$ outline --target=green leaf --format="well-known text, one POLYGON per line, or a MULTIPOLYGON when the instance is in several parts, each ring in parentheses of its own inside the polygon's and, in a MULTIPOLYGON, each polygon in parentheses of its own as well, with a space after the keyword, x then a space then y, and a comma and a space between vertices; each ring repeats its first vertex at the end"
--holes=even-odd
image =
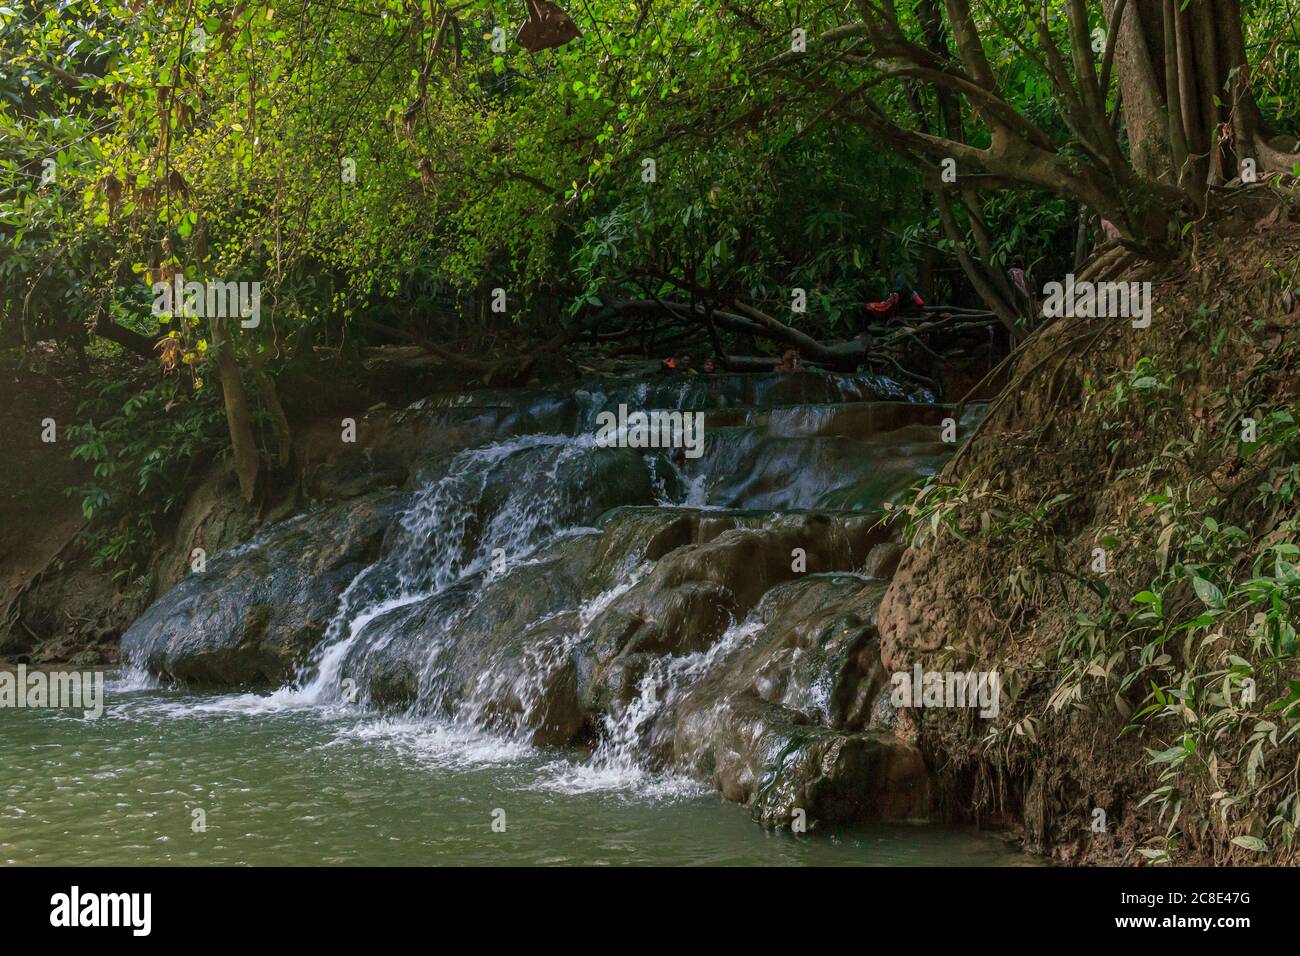
POLYGON ((1200 577, 1193 576, 1193 586, 1197 597, 1209 607, 1220 607, 1223 602, 1223 596, 1219 588, 1212 583, 1200 577))

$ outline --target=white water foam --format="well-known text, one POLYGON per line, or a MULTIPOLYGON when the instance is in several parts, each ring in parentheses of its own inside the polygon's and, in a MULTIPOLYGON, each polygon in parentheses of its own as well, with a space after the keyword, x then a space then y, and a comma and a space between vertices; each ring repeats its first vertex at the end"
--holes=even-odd
POLYGON ((536 753, 534 748, 489 732, 441 720, 404 718, 371 718, 358 721, 339 730, 336 735, 336 743, 359 740, 389 748, 423 766, 439 769, 463 769, 484 766, 498 766, 516 763, 536 753))
POLYGON ((142 664, 132 663, 126 663, 120 671, 110 672, 107 676, 104 693, 112 695, 159 689, 162 685, 161 681, 156 677, 148 672, 142 664))
POLYGON ((535 784, 536 788, 565 793, 585 793, 604 790, 629 790, 655 798, 696 796, 708 791, 699 782, 671 772, 648 770, 654 741, 650 739, 656 719, 670 710, 684 692, 762 629, 762 623, 754 618, 730 626, 715 643, 705 650, 673 658, 654 658, 638 685, 638 694, 622 711, 604 716, 604 737, 589 761, 579 764, 560 762, 549 765, 535 784))

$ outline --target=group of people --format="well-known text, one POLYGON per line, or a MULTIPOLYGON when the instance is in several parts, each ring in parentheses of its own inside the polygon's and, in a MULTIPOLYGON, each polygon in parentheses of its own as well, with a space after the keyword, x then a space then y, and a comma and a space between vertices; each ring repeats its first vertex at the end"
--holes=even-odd
POLYGON ((895 277, 894 290, 886 297, 879 301, 865 303, 861 317, 861 323, 863 327, 872 323, 888 320, 901 312, 912 308, 920 309, 927 305, 921 295, 914 288, 905 293, 906 286, 901 275, 895 277))
MULTIPOLYGON (((859 327, 864 333, 870 325, 883 323, 904 312, 923 309, 926 304, 922 296, 904 282, 903 276, 895 276, 894 290, 882 300, 866 302, 859 316, 859 327)), ((684 374, 710 374, 716 371, 716 363, 712 357, 705 360, 699 372, 693 367, 690 352, 677 356, 670 356, 661 360, 660 372, 667 375, 684 374)), ((785 373, 799 373, 805 371, 800 354, 795 349, 787 349, 774 367, 775 371, 785 373)), ((1024 278, 1019 278, 1017 284, 1023 287, 1024 278)), ((1013 268, 1012 275, 1016 279, 1016 272, 1013 268)), ((1019 276, 1023 276, 1022 268, 1019 276)))
MULTIPOLYGON (((660 364, 660 370, 662 374, 699 374, 692 364, 692 357, 690 353, 685 353, 677 357, 670 356, 662 360, 660 364)), ((707 375, 716 371, 716 365, 714 359, 710 357, 705 360, 700 370, 707 375)))

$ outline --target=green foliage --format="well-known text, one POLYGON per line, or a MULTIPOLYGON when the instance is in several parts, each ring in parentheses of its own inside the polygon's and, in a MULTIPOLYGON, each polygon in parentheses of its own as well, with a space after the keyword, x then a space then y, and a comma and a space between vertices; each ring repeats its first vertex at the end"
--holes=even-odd
MULTIPOLYGON (((1300 784, 1294 772, 1300 749, 1300 519, 1293 514, 1300 487, 1300 406, 1275 400, 1260 408, 1266 375, 1289 376, 1293 351, 1279 348, 1279 354, 1259 358, 1253 377, 1232 396, 1188 396, 1172 361, 1143 356, 1131 368, 1084 387, 1086 426, 1107 437, 1116 477, 1147 489, 1097 541, 1110 565, 1082 567, 1077 538, 1059 535, 1057 519, 1071 508, 1072 496, 1062 492, 1024 504, 989 481, 928 479, 895 513, 912 548, 942 548, 960 540, 971 576, 983 581, 1002 617, 1038 613, 1049 604, 1072 609, 1073 623, 1042 660, 1030 667, 1022 682, 1049 687, 1042 710, 1014 705, 983 739, 986 749, 1034 746, 1051 719, 1060 733, 1083 717, 1086 725, 1140 736, 1152 773, 1154 786, 1137 804, 1150 810, 1159 827, 1141 852, 1152 863, 1175 862, 1190 834, 1203 847, 1213 831, 1228 845, 1263 856, 1294 849, 1300 821, 1300 784), (1116 469, 1133 433, 1171 435, 1161 453, 1116 469), (1192 403, 1221 413, 1224 427, 1177 432, 1192 403), (1253 477, 1235 489, 1219 487, 1218 462, 1253 477), (1244 441, 1237 422, 1249 413, 1257 421, 1255 441, 1244 441)), ((1202 312, 1188 326, 1216 348, 1224 342, 1202 312)))
MULTIPOLYGON (((561 47, 533 55, 511 39, 523 10, 519 0, 478 0, 453 6, 388 0, 369 5, 204 1, 141 4, 134 0, 12 0, 0 8, 0 50, 14 66, 0 78, 0 293, 0 337, 21 322, 75 336, 78 323, 111 310, 118 321, 153 332, 138 294, 160 271, 181 270, 189 279, 261 280, 277 326, 241 337, 240 351, 261 354, 286 327, 330 337, 420 276, 461 291, 508 287, 526 323, 528 297, 546 293, 579 308, 620 295, 677 292, 690 284, 782 308, 794 286, 809 291, 809 313, 794 320, 839 333, 861 301, 888 293, 896 273, 916 277, 921 259, 952 251, 920 176, 896 146, 868 135, 861 110, 917 130, 987 145, 988 130, 967 103, 961 130, 939 129, 934 88, 882 72, 860 42, 799 77, 775 66, 798 27, 815 52, 818 34, 852 20, 841 4, 688 0, 643 4, 598 0, 569 5, 583 36, 561 47), (656 182, 641 179, 646 158, 657 164, 656 182), (57 179, 43 183, 44 160, 56 161, 57 179), (612 256, 607 242, 614 226, 621 243, 612 256)), ((1001 96, 1071 158, 1085 159, 1044 70, 1044 38, 1028 27, 1021 7, 1000 0, 979 9, 978 26, 1001 96)), ((984 206, 993 269, 1021 256, 1029 267, 1057 272, 1072 262, 1076 206, 1044 189, 996 191, 984 206)), ((1296 121, 1295 44, 1273 42, 1291 28, 1277 6, 1255 2, 1244 9, 1249 43, 1267 49, 1251 75, 1258 97, 1280 129, 1296 121)), ((897 15, 910 43, 925 41, 915 4, 901 4, 897 15)), ((1058 11, 1048 21, 1047 38, 1064 45, 1068 19, 1058 11)), ((187 355, 201 331, 177 333, 187 355)), ((1088 6, 1089 25, 1104 26, 1100 8, 1088 6)))
POLYGON ((84 421, 69 427, 66 435, 73 443, 72 458, 93 464, 93 478, 79 488, 68 489, 68 494, 80 496, 82 511, 89 523, 85 543, 96 568, 113 569, 115 578, 135 579, 142 573, 164 522, 185 502, 191 476, 215 458, 224 446, 223 411, 213 392, 191 394, 181 380, 172 376, 147 389, 137 390, 129 382, 109 381, 78 410, 84 421))
MULTIPOLYGON (((1165 828, 1162 837, 1141 851, 1153 862, 1173 861, 1188 825, 1203 839, 1211 827, 1226 829, 1233 845, 1258 853, 1293 847, 1300 822, 1300 785, 1292 773, 1300 730, 1300 681, 1296 681, 1297 626, 1300 621, 1300 522, 1290 516, 1300 469, 1300 436, 1293 406, 1276 406, 1260 417, 1256 441, 1242 443, 1236 427, 1223 428, 1212 450, 1261 475, 1252 500, 1223 496, 1202 464, 1203 435, 1169 443, 1165 457, 1192 465, 1190 478, 1165 483, 1142 498, 1141 507, 1107 544, 1151 556, 1155 574, 1126 603, 1104 598, 1095 609, 1078 611, 1077 626, 1057 647, 1048 664, 1058 669, 1050 706, 1055 710, 1080 708, 1129 722, 1129 730, 1162 745, 1146 747, 1158 784, 1140 803, 1152 805, 1165 828)), ((1144 425, 1162 427, 1179 405, 1170 399, 1169 380, 1146 358, 1118 380, 1106 410, 1124 412, 1127 400, 1138 398, 1144 425)), ((1134 472, 1150 475, 1163 466, 1158 461, 1134 472)))
MULTIPOLYGON (((829 67, 827 91, 789 89, 774 80, 762 61, 787 49, 793 26, 815 34, 841 23, 843 12, 832 4, 796 11, 774 0, 748 4, 743 18, 724 0, 688 0, 639 8, 606 0, 573 9, 584 36, 561 48, 531 55, 511 41, 494 50, 493 30, 512 35, 521 9, 507 0, 466 4, 435 23, 428 5, 389 0, 369 8, 197 0, 183 5, 71 0, 40 10, 33 1, 0 11, 0 45, 14 53, 18 69, 0 87, 0 132, 9 147, 0 166, 0 241, 8 245, 5 323, 12 323, 33 279, 40 292, 24 311, 47 324, 74 302, 85 320, 103 309, 152 333, 140 292, 162 270, 180 270, 189 279, 257 279, 280 322, 324 331, 364 316, 416 274, 460 290, 508 287, 520 303, 540 289, 561 290, 574 307, 626 293, 660 273, 784 310, 793 286, 809 290, 808 322, 842 333, 860 302, 888 294, 896 272, 915 277, 919 257, 939 247, 936 217, 915 169, 856 125, 825 122, 827 92, 858 81, 862 70, 843 64, 829 67), (57 158, 57 180, 41 184, 41 159, 57 158), (646 158, 657 163, 657 181, 641 180, 646 158), (616 255, 607 255, 611 227, 621 240, 616 255)), ((1030 262, 1069 250, 1073 212, 1062 201, 1024 195, 990 206, 999 263, 1022 253, 1030 262)), ((1052 99, 1030 60, 1008 45, 1000 69, 1024 108, 1057 130, 1052 99)), ((913 108, 900 81, 881 87, 881 107, 902 113, 913 108)), ((263 351, 274 331, 241 336, 240 350, 263 351)), ((176 332, 187 355, 202 330, 176 332)))

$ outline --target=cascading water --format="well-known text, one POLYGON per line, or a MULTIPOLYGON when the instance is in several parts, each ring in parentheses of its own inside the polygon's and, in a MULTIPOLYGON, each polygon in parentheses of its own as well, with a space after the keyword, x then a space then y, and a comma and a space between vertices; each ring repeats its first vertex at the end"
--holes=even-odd
POLYGON ((590 436, 539 435, 523 437, 460 452, 446 466, 444 473, 421 488, 400 520, 392 547, 384 558, 362 571, 345 591, 316 660, 301 675, 302 688, 296 699, 309 704, 337 700, 347 692, 341 671, 350 651, 365 635, 368 624, 387 613, 444 592, 456 584, 492 574, 494 564, 520 563, 541 546, 573 528, 573 524, 590 505, 590 497, 561 478, 561 468, 592 452, 596 445, 590 436), (501 491, 498 477, 503 465, 517 458, 527 458, 527 478, 494 501, 491 495, 501 491))
MULTIPOLYGON (((559 746, 564 756, 543 766, 532 785, 573 794, 625 789, 652 796, 698 792, 700 773, 735 751, 741 763, 719 771, 740 800, 752 791, 761 762, 804 737, 800 722, 864 733, 863 704, 848 717, 832 715, 832 695, 855 645, 799 648, 813 636, 776 629, 758 599, 801 574, 790 555, 807 551, 810 571, 854 571, 879 536, 869 515, 885 499, 939 465, 950 450, 934 440, 943 409, 931 406, 861 402, 880 383, 849 377, 738 377, 602 385, 569 393, 432 399, 400 413, 397 422, 452 421, 490 429, 478 445, 419 458, 390 518, 385 498, 285 521, 213 563, 217 585, 178 587, 175 610, 160 601, 124 643, 137 659, 168 675, 175 661, 202 675, 238 662, 220 635, 196 649, 175 638, 171 623, 212 607, 212 587, 249 581, 244 564, 283 571, 328 528, 355 534, 349 515, 375 513, 383 537, 376 553, 357 560, 355 547, 335 562, 345 569, 320 636, 292 679, 270 694, 240 694, 196 705, 205 712, 309 712, 340 722, 352 738, 420 740, 418 750, 471 761, 512 761, 540 746, 559 746), (598 414, 620 406, 702 412, 706 424, 702 456, 690 459, 671 449, 601 446, 596 440, 598 414)), ((842 578, 807 582, 810 614, 863 584, 842 578)), ((278 624, 275 587, 266 613, 278 624)))
POLYGON ((728 627, 719 640, 707 649, 682 656, 656 659, 637 685, 635 697, 625 706, 604 716, 602 738, 587 764, 570 770, 561 777, 567 787, 639 786, 664 791, 684 786, 684 781, 651 769, 654 754, 663 749, 664 741, 656 737, 656 722, 665 712, 670 711, 685 690, 707 676, 726 660, 727 656, 761 630, 761 623, 751 617, 728 627))
POLYGON ((1007 858, 998 843, 938 829, 887 825, 926 817, 929 782, 921 753, 892 727, 874 617, 895 544, 876 520, 879 503, 940 466, 952 450, 936 437, 950 409, 907 401, 896 385, 867 376, 716 375, 592 383, 587 388, 441 395, 361 420, 356 447, 313 446, 300 464, 309 507, 234 547, 212 546, 203 570, 181 576, 139 616, 122 638, 123 657, 136 665, 108 684, 103 720, 23 709, 0 711, 0 861, 50 863, 479 864, 997 862, 1007 858), (597 415, 620 405, 704 414, 703 452, 597 444, 597 415), (787 829, 795 817, 835 829, 836 839, 758 838, 752 821, 787 829), (206 812, 207 832, 191 829, 198 809, 206 812))

